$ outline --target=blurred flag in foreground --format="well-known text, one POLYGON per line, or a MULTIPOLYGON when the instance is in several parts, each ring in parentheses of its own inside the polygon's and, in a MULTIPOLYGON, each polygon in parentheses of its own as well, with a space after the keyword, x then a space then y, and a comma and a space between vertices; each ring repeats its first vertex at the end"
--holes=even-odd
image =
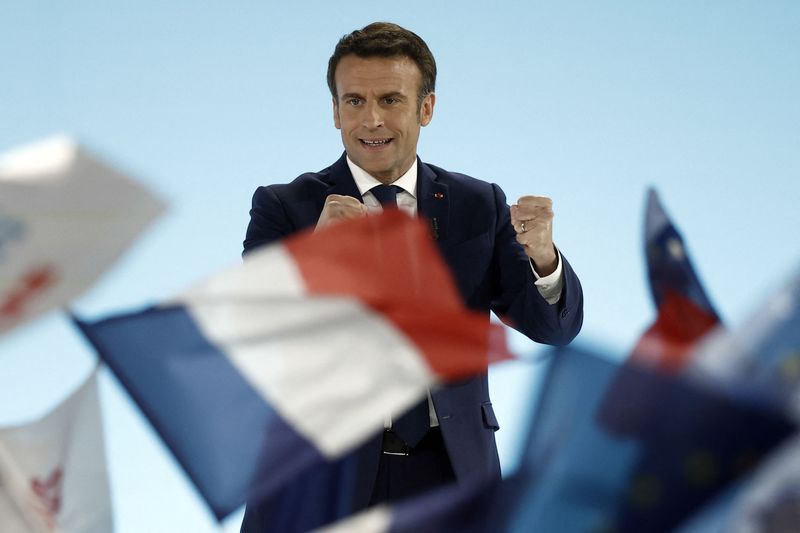
POLYGON ((51 412, 33 423, 12 427, 0 428, 0 531, 7 533, 109 533, 113 530, 103 433, 97 386, 97 370, 95 369, 84 384, 51 412))
POLYGON ((77 323, 167 443, 219 519, 246 502, 257 502, 315 464, 335 460, 383 428, 385 414, 398 414, 426 395, 427 388, 441 381, 486 372, 490 353, 507 358, 503 329, 464 309, 456 288, 423 223, 396 211, 346 222, 322 231, 305 233, 248 255, 243 265, 217 275, 165 305, 92 323, 77 323))
MULTIPOLYGON (((697 343, 720 323, 719 318, 704 290, 688 256, 683 240, 664 210, 654 189, 649 189, 647 199, 644 233, 644 247, 650 287, 657 312, 656 321, 643 333, 628 359, 629 363, 641 365, 671 374, 683 372, 697 343)), ((620 381, 632 376, 622 371, 616 378, 617 384, 608 388, 600 416, 604 417, 607 410, 611 415, 606 420, 607 427, 622 435, 636 432, 646 425, 657 405, 664 402, 658 384, 659 379, 651 374, 636 376, 635 382, 625 383, 620 381), (631 402, 628 397, 635 387, 639 387, 637 402, 631 402)))
MULTIPOLYGON (((555 349, 538 404, 520 470, 497 485, 443 489, 391 507, 380 507, 357 516, 327 531, 412 533, 441 531, 490 532, 568 531, 577 533, 632 532, 669 532, 709 500, 745 474, 795 428, 774 412, 765 411, 744 401, 726 398, 695 387, 684 380, 633 365, 619 366, 599 354, 569 347, 555 349), (647 425, 637 435, 619 438, 597 416, 597 408, 619 372, 627 374, 622 383, 636 383, 640 376, 657 381, 665 402, 657 404, 647 425)), ((632 388, 629 401, 638 402, 639 388, 632 388)))
POLYGON ((572 531, 670 531, 718 493, 745 474, 795 428, 775 411, 769 411, 744 399, 735 399, 697 386, 687 381, 627 364, 619 368, 601 357, 571 349, 557 352, 535 419, 526 465, 536 473, 537 481, 528 515, 529 523, 542 524, 546 531, 559 524, 572 531), (636 384, 642 380, 654 386, 659 400, 651 404, 650 415, 633 434, 622 437, 615 433, 614 410, 604 410, 602 418, 598 416, 598 407, 605 398, 609 387, 619 388, 614 394, 636 404, 648 392, 636 384))
POLYGON ((163 209, 162 203, 142 187, 115 169, 93 157, 67 137, 56 137, 0 154, 0 334, 46 311, 62 306, 81 293, 120 256, 136 237, 163 209))
POLYGON ((719 323, 719 318, 704 290, 688 256, 683 239, 665 212, 654 189, 649 189, 645 219, 645 251, 650 288, 657 311, 656 320, 640 339, 631 356, 633 361, 653 366, 665 372, 677 373, 682 370, 695 343, 719 323))
MULTIPOLYGON (((785 412, 796 422, 800 422, 800 269, 796 269, 794 275, 774 293, 738 328, 730 333, 720 332, 713 334, 702 343, 687 370, 689 377, 731 396, 744 397, 785 412)), ((725 501, 709 511, 708 523, 715 523, 718 530, 735 533, 772 533, 797 530, 800 517, 800 436, 796 436, 764 462, 751 479, 725 501)))
MULTIPOLYGON (((483 482, 477 481, 463 485, 451 485, 433 490, 410 499, 391 504, 380 504, 356 515, 319 529, 315 529, 314 533, 438 533, 442 532, 477 533, 492 533, 505 531, 518 501, 520 472, 502 481, 483 482)), ((535 527, 527 531, 536 531, 535 527)))
POLYGON ((800 269, 796 269, 793 276, 767 299, 739 328, 729 333, 722 331, 710 335, 698 348, 687 370, 687 374, 710 386, 720 388, 728 393, 753 397, 789 411, 794 419, 800 421, 800 269))

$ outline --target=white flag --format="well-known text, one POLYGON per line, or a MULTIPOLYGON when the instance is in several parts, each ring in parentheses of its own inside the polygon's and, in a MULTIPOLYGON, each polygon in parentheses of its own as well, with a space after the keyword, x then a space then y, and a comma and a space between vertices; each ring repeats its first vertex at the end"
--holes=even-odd
POLYGON ((10 499, 0 484, 0 523, 3 533, 29 533, 31 529, 26 523, 15 504, 10 499))
POLYGON ((164 208, 163 204, 147 190, 117 170, 94 158, 67 137, 56 137, 0 154, 0 334, 44 312, 61 306, 81 293, 122 254, 135 238, 164 208))
POLYGON ((0 429, 0 532, 53 533, 111 533, 113 529, 103 433, 97 386, 97 369, 95 369, 84 384, 51 412, 33 423, 0 429))

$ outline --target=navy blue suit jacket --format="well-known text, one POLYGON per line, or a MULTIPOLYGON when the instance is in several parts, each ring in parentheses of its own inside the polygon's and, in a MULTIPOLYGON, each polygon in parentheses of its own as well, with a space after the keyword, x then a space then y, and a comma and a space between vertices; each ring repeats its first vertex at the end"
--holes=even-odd
MULTIPOLYGON (((535 285, 529 259, 516 241, 505 196, 498 186, 418 161, 417 195, 419 216, 429 220, 437 244, 452 272, 466 305, 481 312, 493 311, 506 322, 536 342, 559 345, 569 343, 581 329, 583 315, 582 290, 578 279, 562 253, 563 289, 559 303, 551 305, 544 300, 535 285)), ((244 247, 245 253, 317 224, 327 195, 335 194, 362 198, 343 155, 335 164, 319 172, 303 174, 290 183, 260 187, 255 192, 244 247)), ((432 394, 444 439, 457 480, 461 481, 476 476, 500 477, 500 470, 494 434, 499 427, 490 400, 486 374, 446 386, 432 394)), ((330 492, 331 501, 318 503, 334 507, 329 512, 343 514, 365 507, 368 502, 379 459, 380 439, 373 439, 339 465, 350 472, 347 476, 352 482, 347 494, 330 492)), ((266 512, 249 508, 242 531, 262 531, 257 527, 248 530, 247 524, 269 519, 266 512)), ((335 492, 344 474, 329 478, 330 490, 335 492)), ((283 505, 290 505, 291 495, 287 492, 283 505)), ((325 486, 324 474, 320 473, 319 486, 325 486)), ((298 489, 297 497, 303 498, 303 490, 298 489)))

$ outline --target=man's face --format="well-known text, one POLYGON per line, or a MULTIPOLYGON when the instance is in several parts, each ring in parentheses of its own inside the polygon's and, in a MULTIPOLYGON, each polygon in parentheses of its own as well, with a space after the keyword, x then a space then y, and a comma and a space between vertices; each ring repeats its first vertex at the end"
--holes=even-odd
POLYGON ((421 127, 429 124, 432 118, 435 96, 429 93, 418 106, 418 94, 421 83, 421 71, 411 59, 401 56, 386 58, 362 58, 349 54, 341 59, 335 71, 335 77, 338 99, 333 101, 334 121, 336 128, 340 130, 347 154, 354 163, 384 183, 391 183, 404 174, 411 166, 416 156, 416 148, 421 127))

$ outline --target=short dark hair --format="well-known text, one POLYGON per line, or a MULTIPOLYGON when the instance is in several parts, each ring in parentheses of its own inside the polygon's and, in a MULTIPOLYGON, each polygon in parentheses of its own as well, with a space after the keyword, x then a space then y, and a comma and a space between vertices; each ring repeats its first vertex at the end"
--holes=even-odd
POLYGON ((332 95, 336 99, 335 71, 341 59, 348 55, 355 55, 362 58, 404 56, 414 61, 421 73, 421 84, 418 97, 420 105, 424 97, 435 91, 436 67, 434 57, 424 40, 414 33, 396 24, 385 22, 375 22, 342 37, 337 44, 333 54, 328 63, 327 82, 332 95))

